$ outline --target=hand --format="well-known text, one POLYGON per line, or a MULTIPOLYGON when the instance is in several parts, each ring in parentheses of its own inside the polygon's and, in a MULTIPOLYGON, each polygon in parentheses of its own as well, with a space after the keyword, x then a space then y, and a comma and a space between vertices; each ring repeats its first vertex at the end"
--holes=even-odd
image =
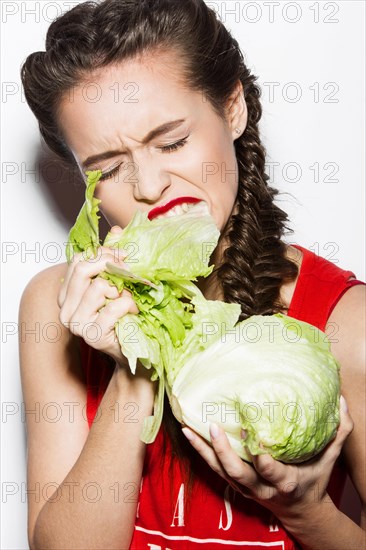
MULTIPOLYGON (((122 259, 128 255, 122 251, 102 246, 98 249, 98 258, 87 259, 83 253, 75 254, 70 264, 58 297, 58 303, 60 307, 60 322, 74 334, 81 337, 92 347, 108 354, 119 364, 126 365, 126 359, 123 355, 114 328, 116 321, 127 313, 138 314, 138 309, 129 292, 124 289, 121 295, 115 286, 97 275, 104 270, 107 262, 111 262, 121 267, 127 268, 122 259), (111 300, 106 305, 106 297, 111 300)), ((110 231, 116 233, 122 231, 121 227, 115 226, 110 231)))
POLYGON ((300 464, 285 464, 274 459, 268 454, 252 456, 253 464, 245 463, 233 450, 224 431, 213 423, 210 428, 212 448, 205 440, 188 428, 183 428, 184 433, 192 445, 206 461, 213 470, 226 480, 236 490, 246 497, 252 499, 272 511, 286 527, 287 521, 300 516, 310 510, 316 501, 324 501, 327 496, 326 491, 332 469, 346 439, 353 429, 353 422, 348 412, 345 400, 341 396, 340 424, 335 438, 326 447, 322 452, 312 459, 300 464))

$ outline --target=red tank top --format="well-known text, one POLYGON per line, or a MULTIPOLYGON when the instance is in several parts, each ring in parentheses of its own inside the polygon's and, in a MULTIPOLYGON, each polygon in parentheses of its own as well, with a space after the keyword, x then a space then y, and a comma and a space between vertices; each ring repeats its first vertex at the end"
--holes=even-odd
MULTIPOLYGON (((265 508, 233 491, 221 477, 214 473, 197 453, 194 469, 200 473, 195 479, 187 504, 187 489, 177 461, 173 462, 173 471, 169 469, 171 449, 170 440, 166 441, 168 451, 162 460, 163 430, 161 429, 154 443, 147 446, 133 538, 130 546, 130 550, 175 550, 200 548, 204 547, 211 550, 227 548, 249 547, 253 549, 295 550, 298 546, 290 534, 285 531, 278 520, 265 508)), ((348 288, 356 284, 366 284, 351 277, 356 277, 352 272, 343 270, 332 263, 297 245, 293 245, 303 253, 303 259, 288 315, 312 324, 324 331, 327 320, 338 300, 348 288)), ((102 355, 81 341, 82 364, 86 374, 87 392, 87 419, 90 427, 113 372, 113 368, 103 360, 102 355)), ((328 490, 335 503, 339 505, 346 474, 339 460, 333 470, 328 490)), ((329 338, 336 332, 332 332, 327 332, 329 338)))

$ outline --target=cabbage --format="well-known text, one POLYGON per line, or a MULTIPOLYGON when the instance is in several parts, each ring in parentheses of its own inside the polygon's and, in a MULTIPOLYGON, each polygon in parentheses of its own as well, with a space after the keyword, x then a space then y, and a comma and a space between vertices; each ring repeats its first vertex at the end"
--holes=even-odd
MULTIPOLYGON (((148 220, 147 213, 138 211, 125 229, 119 234, 108 233, 103 245, 131 252, 125 260, 128 270, 107 262, 105 271, 98 275, 109 281, 121 291, 125 288, 131 292, 139 310, 139 315, 127 314, 116 322, 115 328, 123 354, 127 357, 131 371, 135 373, 137 361, 152 372, 151 379, 159 381, 153 415, 145 420, 141 439, 147 443, 154 441, 162 421, 164 392, 168 395, 173 413, 179 421, 192 428, 210 442, 209 423, 214 421, 222 426, 237 454, 247 461, 254 455, 266 452, 284 462, 298 462, 306 460, 319 452, 335 435, 339 420, 339 366, 332 354, 325 334, 313 326, 281 314, 266 316, 253 316, 239 323, 240 304, 206 300, 194 282, 199 277, 207 277, 214 267, 208 265, 210 254, 217 244, 219 233, 207 209, 203 210, 202 203, 196 203, 188 212, 168 218, 148 220), (247 433, 245 440, 240 436, 243 428, 247 433)), ((72 252, 87 251, 95 255, 99 246, 98 203, 93 196, 101 171, 87 172, 86 201, 70 233, 66 251, 67 261, 71 260, 72 252)))
POLYGON ((223 427, 234 450, 245 460, 251 460, 247 450, 253 455, 268 452, 275 458, 285 462, 301 462, 320 452, 335 435, 339 420, 339 378, 338 365, 331 353, 324 333, 311 325, 280 314, 268 316, 253 316, 222 333, 221 337, 203 351, 192 355, 179 371, 173 383, 171 391, 171 403, 174 414, 179 421, 191 427, 209 441, 209 422, 215 422, 223 427), (248 433, 244 442, 241 436, 241 428, 248 433))

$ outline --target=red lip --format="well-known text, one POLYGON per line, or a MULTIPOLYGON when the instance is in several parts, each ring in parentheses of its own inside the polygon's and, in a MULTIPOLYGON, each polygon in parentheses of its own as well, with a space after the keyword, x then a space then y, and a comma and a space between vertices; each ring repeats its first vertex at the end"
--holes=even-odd
POLYGON ((202 200, 197 198, 191 197, 179 197, 170 201, 164 205, 157 207, 151 210, 148 214, 148 219, 151 220, 159 215, 163 214, 177 205, 184 203, 196 203, 201 201, 202 200))

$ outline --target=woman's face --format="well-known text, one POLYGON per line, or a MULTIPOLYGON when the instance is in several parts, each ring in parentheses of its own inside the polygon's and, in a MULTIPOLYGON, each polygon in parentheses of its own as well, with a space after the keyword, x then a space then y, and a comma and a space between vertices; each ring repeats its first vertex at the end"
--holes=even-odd
POLYGON ((238 170, 233 141, 240 136, 235 130, 238 126, 243 133, 246 123, 246 108, 242 88, 240 84, 228 103, 226 121, 221 120, 201 93, 186 90, 180 78, 181 72, 178 64, 172 55, 167 54, 149 58, 145 56, 143 62, 136 59, 102 69, 86 83, 70 91, 60 104, 59 121, 65 138, 76 159, 81 171, 100 169, 104 173, 97 185, 95 196, 101 200, 100 209, 110 225, 126 226, 137 209, 148 212, 175 199, 188 197, 202 200, 206 202, 218 228, 222 230, 226 224, 234 207, 238 184, 238 170))

